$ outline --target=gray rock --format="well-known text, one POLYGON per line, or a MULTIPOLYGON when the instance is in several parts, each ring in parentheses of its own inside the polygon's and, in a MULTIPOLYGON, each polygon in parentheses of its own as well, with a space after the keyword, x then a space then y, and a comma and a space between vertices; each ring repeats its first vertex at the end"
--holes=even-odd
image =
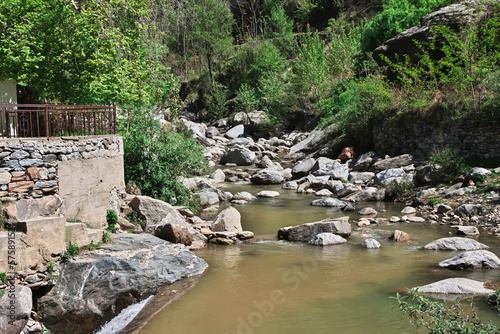
POLYGON ((256 199, 256 197, 250 193, 245 191, 241 192, 239 192, 234 195, 233 198, 235 200, 244 200, 250 202, 255 199, 256 199))
POLYGON ((385 191, 384 189, 380 189, 373 187, 368 187, 363 190, 355 193, 347 197, 343 198, 344 201, 353 202, 376 201, 382 201, 385 197, 385 191))
POLYGON ((493 173, 489 170, 484 168, 479 167, 475 167, 470 170, 468 174, 469 179, 474 180, 472 181, 477 181, 481 180, 485 177, 492 174, 493 173))
POLYGON ((416 223, 424 223, 426 222, 425 218, 421 217, 419 217, 411 215, 412 216, 404 216, 407 218, 405 219, 407 222, 416 223))
POLYGON ((220 213, 215 220, 212 225, 212 231, 216 232, 221 231, 225 231, 234 232, 238 233, 243 231, 241 224, 241 216, 239 212, 233 207, 229 207, 220 213))
POLYGON ((354 171, 364 171, 368 169, 371 165, 375 156, 375 152, 370 151, 359 156, 354 164, 354 165, 352 169, 354 171))
POLYGON ((340 210, 349 212, 354 211, 356 210, 354 206, 352 204, 348 204, 340 210))
POLYGON ((238 145, 245 146, 249 146, 254 144, 255 143, 253 139, 250 137, 248 138, 236 138, 230 141, 228 145, 233 146, 238 145))
POLYGON ((444 174, 441 172, 441 168, 439 165, 433 164, 435 165, 427 165, 417 168, 416 175, 417 180, 423 184, 437 184, 443 182, 444 178, 444 174))
POLYGON ((338 161, 324 157, 319 157, 310 171, 314 175, 326 175, 337 167, 341 165, 338 161), (315 174, 315 172, 318 172, 319 170, 320 172, 315 174))
POLYGON ((444 204, 439 204, 437 207, 436 211, 443 214, 448 212, 452 210, 453 210, 451 206, 444 204))
POLYGON ((269 169, 265 169, 260 171, 252 176, 250 180, 254 184, 259 184, 263 185, 268 184, 279 184, 283 182, 284 180, 282 173, 278 171, 269 169))
POLYGON ((489 251, 483 250, 477 250, 475 251, 470 251, 464 252, 452 258, 439 262, 439 266, 451 269, 496 269, 500 268, 500 259, 493 253, 489 251))
POLYGON ((280 195, 280 193, 276 191, 267 191, 266 190, 259 192, 257 195, 257 197, 268 198, 272 198, 279 197, 280 195))
POLYGON ((349 176, 349 168, 347 162, 346 164, 340 165, 334 168, 332 172, 330 174, 333 180, 348 180, 349 176))
POLYGON ((480 207, 478 205, 472 204, 462 204, 455 210, 455 214, 461 217, 470 217, 478 214, 479 212, 480 207))
POLYGON ((402 183, 406 175, 406 174, 402 168, 396 168, 394 169, 388 169, 380 172, 375 175, 375 184, 380 185, 386 187, 396 184, 398 184, 402 183))
POLYGON ((364 239, 362 243, 363 246, 369 249, 376 249, 380 248, 381 245, 380 244, 378 241, 372 238, 367 238, 369 239, 364 239))
POLYGON ((206 262, 193 254, 183 245, 170 243, 148 234, 130 234, 124 233, 114 237, 114 243, 100 247, 96 250, 71 260, 63 265, 56 285, 48 294, 39 300, 39 314, 43 317, 45 325, 54 332, 63 332, 79 334, 90 333, 120 312, 125 307, 156 292, 158 288, 166 284, 171 284, 183 278, 203 273, 208 266, 206 262))
POLYGON ((346 239, 338 235, 331 233, 325 232, 327 233, 320 233, 314 236, 309 242, 309 244, 320 246, 334 245, 337 244, 346 243, 347 241, 346 239))
POLYGON ((376 171, 381 171, 391 169, 396 169, 401 167, 410 165, 413 159, 413 157, 409 154, 405 154, 403 155, 381 160, 373 164, 373 169, 376 171))
POLYGON ((245 133, 245 127, 243 124, 239 124, 227 131, 225 135, 226 138, 232 139, 236 138, 245 133))
POLYGON ((428 188, 430 189, 425 189, 418 192, 417 193, 417 197, 421 197, 435 194, 437 190, 435 189, 437 188, 428 188))
POLYGON ((330 190, 326 189, 322 189, 318 191, 314 194, 317 196, 332 196, 334 195, 330 190))
POLYGON ((449 278, 433 283, 423 286, 417 288, 419 293, 430 294, 443 294, 464 295, 468 296, 477 295, 489 295, 494 293, 494 290, 485 288, 483 282, 473 280, 465 278, 449 278))
POLYGON ((310 158, 296 165, 292 168, 292 178, 296 179, 304 176, 307 175, 314 166, 316 162, 316 160, 312 158, 310 158))
POLYGON ((216 127, 212 126, 208 126, 206 130, 206 137, 209 138, 214 138, 214 137, 219 135, 219 131, 216 127))
POLYGON ((212 173, 211 177, 214 181, 218 183, 222 183, 226 181, 225 180, 226 176, 222 170, 218 169, 212 173))
POLYGON ((32 290, 26 286, 16 285, 13 288, 9 285, 4 292, 5 292, 0 299, 0 332, 7 334, 19 334, 27 324, 29 319, 30 319, 32 307, 32 290))
POLYGON ((245 166, 253 164, 256 158, 255 152, 249 150, 249 149, 242 147, 234 147, 234 148, 227 150, 223 155, 220 161, 220 164, 235 163, 233 164, 245 166))
POLYGON ((348 183, 343 185, 345 186, 344 187, 340 189, 337 190, 336 193, 339 198, 342 198, 348 196, 361 190, 361 188, 352 184, 348 183))
POLYGON ((312 207, 313 206, 332 207, 336 207, 341 208, 347 205, 347 203, 336 198, 328 197, 326 198, 318 199, 311 202, 312 207))
POLYGON ((321 129, 319 127, 314 130, 303 140, 299 142, 290 148, 289 152, 285 158, 292 156, 298 153, 309 153, 315 151, 320 145, 328 140, 327 134, 332 130, 331 128, 321 129))
POLYGON ((376 210, 370 207, 366 207, 362 209, 357 213, 360 215, 376 215, 379 213, 376 210))
POLYGON ((154 233, 155 227, 163 220, 168 217, 168 221, 174 223, 183 224, 185 221, 181 214, 171 205, 163 201, 146 196, 137 196, 128 204, 132 209, 138 213, 138 217, 146 221, 145 233, 154 233))
POLYGON ((206 137, 206 126, 203 124, 197 123, 187 120, 183 118, 180 118, 180 121, 184 123, 187 127, 187 128, 193 132, 193 137, 197 139, 202 139, 206 137))
POLYGON ((348 221, 348 217, 340 217, 342 218, 331 219, 327 219, 317 222, 303 224, 291 227, 284 227, 278 230, 278 239, 281 240, 309 242, 315 235, 326 232, 333 233, 345 237, 349 237, 351 233, 351 226, 348 221))
POLYGON ((442 238, 434 241, 424 246, 424 249, 433 250, 451 250, 455 251, 460 250, 466 250, 464 251, 475 250, 488 249, 489 247, 475 240, 467 238, 459 237, 449 237, 447 238, 442 238))
POLYGON ((43 166, 44 163, 42 159, 22 159, 24 160, 19 160, 19 164, 23 167, 27 167, 25 168, 32 167, 36 167, 43 166))
POLYGON ((354 183, 360 182, 365 184, 370 182, 374 179, 375 175, 373 172, 350 172, 349 177, 349 182, 354 183))
POLYGON ((23 150, 19 150, 14 152, 10 155, 11 159, 23 159, 28 157, 29 155, 29 153, 23 150))
POLYGON ((474 186, 468 186, 470 187, 466 187, 451 191, 447 190, 445 193, 445 198, 449 198, 457 196, 462 196, 466 193, 471 193, 475 192, 477 188, 474 186))
POLYGON ((299 187, 298 186, 297 182, 293 181, 288 181, 284 183, 282 187, 284 189, 291 190, 295 190, 299 187))
POLYGON ((459 235, 476 236, 480 234, 478 229, 474 226, 458 226, 457 229, 457 234, 459 235))
POLYGON ((416 210, 415 208, 410 206, 407 206, 400 212, 405 215, 411 214, 409 215, 413 214, 416 214, 416 210))

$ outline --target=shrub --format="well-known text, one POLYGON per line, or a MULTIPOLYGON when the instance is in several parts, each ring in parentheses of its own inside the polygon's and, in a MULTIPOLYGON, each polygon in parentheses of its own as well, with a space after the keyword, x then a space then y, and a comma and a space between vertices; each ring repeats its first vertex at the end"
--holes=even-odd
POLYGON ((149 114, 137 112, 130 116, 126 123, 122 125, 120 131, 124 139, 124 155, 125 177, 127 183, 131 181, 138 185, 144 195, 149 196, 178 205, 186 205, 195 211, 198 205, 196 199, 182 183, 179 179, 180 176, 190 176, 201 170, 202 172, 206 167, 206 163, 203 157, 202 148, 193 137, 180 133, 172 129, 168 130, 149 114))
POLYGON ((0 272, 0 281, 4 283, 5 284, 9 283, 8 282, 7 277, 5 272, 0 272))
POLYGON ((415 197, 416 196, 415 187, 412 181, 408 181, 406 180, 396 184, 392 187, 393 194, 393 198, 397 201, 402 202, 409 200, 415 197))
POLYGON ((62 257, 62 261, 64 262, 75 256, 79 253, 80 249, 80 248, 76 242, 71 242, 71 240, 67 246, 66 250, 63 254, 62 257))
POLYGON ((104 232, 102 238, 102 243, 107 243, 111 241, 111 239, 110 235, 106 232, 104 232))
POLYGON ((463 334, 489 334, 498 333, 498 329, 491 322, 483 323, 479 318, 474 303, 474 299, 468 299, 468 303, 464 304, 458 300, 451 303, 433 300, 420 294, 416 289, 408 290, 408 296, 402 296, 398 293, 395 298, 398 306, 409 318, 411 323, 418 327, 422 326, 428 329, 430 333, 441 334, 449 333, 454 334, 462 333, 463 334))
POLYGON ((117 214, 114 210, 108 209, 107 211, 106 218, 108 225, 106 228, 106 230, 112 233, 116 233, 117 229, 116 228, 116 223, 118 222, 118 218, 117 214))
POLYGON ((428 204, 432 206, 435 206, 439 204, 444 204, 448 203, 442 198, 431 198, 428 200, 428 204))
POLYGON ((138 227, 140 227, 143 229, 145 229, 146 225, 146 220, 140 217, 137 211, 132 211, 127 217, 127 218, 129 221, 129 222, 138 227))
POLYGON ((458 151, 454 150, 450 148, 442 148, 444 149, 434 151, 429 158, 430 162, 441 166, 441 170, 443 174, 447 179, 447 181, 451 181, 462 173, 467 169, 464 158, 458 155, 458 151))

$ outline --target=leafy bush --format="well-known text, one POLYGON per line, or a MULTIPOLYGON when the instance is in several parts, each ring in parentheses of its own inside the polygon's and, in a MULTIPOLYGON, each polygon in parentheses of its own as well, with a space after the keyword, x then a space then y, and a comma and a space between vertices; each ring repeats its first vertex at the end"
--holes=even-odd
POLYGON ((428 204, 432 206, 435 206, 439 204, 445 204, 447 203, 445 199, 441 198, 431 198, 428 200, 428 204))
POLYGON ((417 290, 413 289, 408 291, 408 296, 403 296, 398 293, 395 298, 398 306, 410 319, 410 322, 418 327, 422 326, 428 329, 429 333, 440 334, 444 334, 448 333, 453 334, 480 334, 498 333, 499 329, 494 326, 491 322, 483 323, 479 318, 472 297, 465 306, 460 300, 450 303, 433 300, 420 294, 417 290))
POLYGON ((168 130, 149 114, 137 112, 131 115, 125 124, 121 124, 120 131, 124 139, 124 155, 125 177, 127 183, 133 181, 139 186, 143 194, 178 205, 187 205, 196 211, 197 204, 196 199, 180 181, 178 177, 194 175, 196 171, 203 170, 207 166, 202 154, 202 148, 195 139, 172 129, 168 130))
POLYGON ((104 232, 102 238, 102 243, 107 243, 111 241, 111 239, 110 235, 106 232, 104 232))
POLYGON ((414 26, 419 26, 420 19, 431 12, 452 2, 448 0, 384 0, 383 5, 383 10, 379 13, 371 20, 364 27, 361 39, 362 50, 366 52, 370 52, 387 40, 407 29, 414 26))
POLYGON ((464 158, 458 155, 458 151, 454 150, 450 148, 442 148, 444 149, 434 151, 429 158, 430 162, 441 166, 441 170, 443 174, 447 179, 447 181, 451 181, 462 173, 467 169, 464 158))
POLYGON ((128 221, 134 225, 143 229, 146 227, 146 220, 140 217, 137 211, 132 211, 127 217, 128 221))
POLYGON ((270 8, 270 14, 265 19, 265 36, 271 39, 273 43, 281 52, 283 54, 290 58, 294 57, 296 53, 296 42, 293 30, 294 23, 286 14, 282 4, 276 3, 270 8))
POLYGON ((67 246, 66 250, 63 254, 62 257, 62 261, 64 262, 75 256, 79 253, 80 249, 80 248, 76 242, 71 242, 71 240, 67 246))
POLYGON ((415 197, 416 196, 415 187, 412 181, 407 181, 405 180, 404 182, 398 183, 392 187, 393 197, 396 201, 403 202, 407 200, 409 200, 415 197))
POLYGON ((106 230, 112 233, 116 233, 117 230, 116 225, 117 221, 118 223, 118 218, 117 214, 114 210, 108 209, 107 212, 106 216, 106 220, 108 225, 106 228, 106 230))
POLYGON ((2 283, 7 284, 8 282, 7 277, 5 272, 0 272, 0 280, 2 283))

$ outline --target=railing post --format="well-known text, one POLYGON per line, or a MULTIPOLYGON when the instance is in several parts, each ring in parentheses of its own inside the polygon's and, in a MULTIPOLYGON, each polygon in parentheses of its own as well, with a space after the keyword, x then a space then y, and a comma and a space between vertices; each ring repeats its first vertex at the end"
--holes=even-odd
POLYGON ((45 116, 46 128, 46 132, 47 138, 48 140, 50 136, 49 121, 48 108, 47 101, 48 100, 44 99, 45 116))
POLYGON ((113 117, 114 123, 113 121, 114 130, 114 134, 117 134, 117 125, 116 108, 116 102, 113 102, 113 117))

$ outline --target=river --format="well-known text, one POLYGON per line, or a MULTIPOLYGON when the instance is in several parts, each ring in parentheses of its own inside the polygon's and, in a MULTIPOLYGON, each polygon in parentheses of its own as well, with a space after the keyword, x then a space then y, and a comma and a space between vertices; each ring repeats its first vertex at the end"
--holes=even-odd
MULTIPOLYGON (((225 189, 233 193, 244 190, 255 194, 263 189, 280 191, 281 196, 273 199, 259 198, 250 204, 234 206, 241 212, 243 229, 253 231, 257 237, 251 241, 229 246, 211 245, 195 253, 206 260, 210 267, 194 286, 180 298, 169 303, 168 307, 156 306, 155 315, 146 322, 138 325, 136 320, 134 333, 146 334, 169 333, 211 334, 230 333, 244 334, 257 333, 318 333, 426 333, 425 329, 415 329, 395 306, 394 295, 406 289, 451 277, 464 277, 481 280, 498 280, 498 270, 452 271, 438 267, 438 262, 458 254, 458 252, 440 252, 423 250, 422 245, 439 238, 449 236, 452 231, 448 226, 400 223, 384 223, 377 226, 358 228, 353 223, 353 232, 347 244, 321 247, 275 240, 276 231, 281 227, 343 216, 344 212, 329 208, 313 207, 308 204, 317 196, 300 194, 274 186, 256 186, 241 184, 227 184, 225 189), (407 243, 395 243, 387 238, 397 228, 410 234, 411 241, 407 243), (380 249, 367 249, 361 246, 362 239, 372 236, 382 244, 380 249)), ((401 216, 400 212, 403 206, 392 203, 356 203, 356 211, 369 205, 379 211, 378 217, 401 216)), ((499 325, 498 316, 483 301, 478 301, 480 315, 484 320, 492 319, 499 325)), ((482 235, 477 240, 489 245, 494 253, 499 254, 500 241, 497 237, 482 235)), ((358 213, 351 213, 351 219, 359 219, 358 213)))

